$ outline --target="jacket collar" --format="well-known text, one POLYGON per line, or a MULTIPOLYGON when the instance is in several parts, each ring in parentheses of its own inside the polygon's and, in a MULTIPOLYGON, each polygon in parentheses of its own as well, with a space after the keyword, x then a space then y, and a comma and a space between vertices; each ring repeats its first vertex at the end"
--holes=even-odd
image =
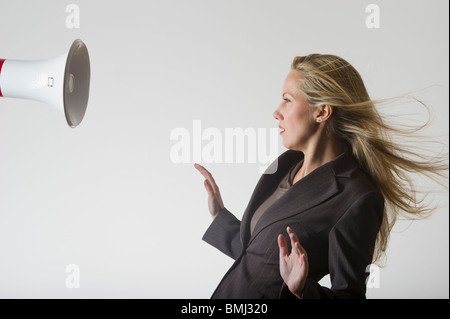
POLYGON ((291 168, 304 158, 303 153, 296 151, 289 150, 285 152, 269 167, 268 171, 276 172, 272 174, 264 174, 259 181, 254 191, 247 208, 243 216, 241 231, 241 236, 244 246, 247 246, 258 234, 262 230, 273 223, 300 213, 323 202, 338 192, 338 188, 336 177, 350 177, 353 171, 357 169, 358 165, 352 154, 350 147, 343 153, 331 161, 318 168, 293 185, 289 190, 262 215, 250 237, 250 221, 255 211, 269 195, 273 192, 280 182, 283 177, 288 173, 291 168))

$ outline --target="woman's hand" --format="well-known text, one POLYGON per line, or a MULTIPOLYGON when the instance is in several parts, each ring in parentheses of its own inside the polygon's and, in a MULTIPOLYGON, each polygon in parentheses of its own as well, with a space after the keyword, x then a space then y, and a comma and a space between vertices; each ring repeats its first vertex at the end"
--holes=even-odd
POLYGON ((304 288, 308 272, 308 261, 306 252, 299 242, 299 239, 290 227, 286 228, 291 241, 291 252, 289 255, 287 242, 284 236, 280 234, 278 237, 278 243, 280 251, 280 273, 284 281, 291 292, 299 298, 302 298, 304 288))
POLYGON ((220 210, 224 208, 223 202, 220 193, 219 189, 215 181, 210 172, 200 165, 196 163, 194 166, 205 178, 204 185, 207 191, 208 195, 208 207, 211 215, 214 219, 216 217, 220 210))

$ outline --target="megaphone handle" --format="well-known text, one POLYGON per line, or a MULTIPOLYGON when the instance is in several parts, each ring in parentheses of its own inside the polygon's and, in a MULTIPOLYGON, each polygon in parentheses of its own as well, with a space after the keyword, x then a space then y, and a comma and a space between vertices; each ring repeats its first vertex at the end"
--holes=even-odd
MULTIPOLYGON (((5 60, 4 59, 0 59, 0 80, 1 78, 1 73, 3 64, 5 60)), ((3 97, 1 89, 1 80, 0 83, 0 97, 3 97)))

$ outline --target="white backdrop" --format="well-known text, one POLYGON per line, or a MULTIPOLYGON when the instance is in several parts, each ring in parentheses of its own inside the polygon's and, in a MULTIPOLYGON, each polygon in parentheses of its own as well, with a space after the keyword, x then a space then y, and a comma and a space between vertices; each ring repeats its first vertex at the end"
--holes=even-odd
MULTIPOLYGON (((278 124, 271 115, 280 101, 281 88, 293 57, 313 53, 330 53, 344 57, 359 70, 372 98, 385 98, 416 90, 416 95, 434 109, 435 119, 429 131, 448 147, 449 107, 448 56, 448 1, 372 1, 346 0, 210 1, 206 0, 130 1, 12 1, 0 0, 0 58, 33 60, 53 57, 67 51, 74 39, 81 38, 86 44, 90 54, 92 71, 90 100, 84 121, 75 129, 70 129, 61 115, 49 106, 39 102, 0 98, 0 298, 208 298, 233 261, 200 240, 210 222, 202 176, 190 164, 176 164, 171 160, 170 151, 174 144, 169 135, 175 128, 182 127, 192 132, 193 120, 201 120, 203 128, 212 127, 224 132, 225 128, 276 128, 278 124), (373 3, 380 7, 380 28, 368 28, 366 6, 373 3), (66 267, 73 264, 79 268, 79 288, 68 288, 66 267), (70 28, 66 6, 76 4, 80 10, 79 28, 70 28)), ((412 223, 399 223, 391 237, 386 266, 380 270, 379 287, 368 289, 367 298, 449 298, 449 244, 448 191, 442 189, 435 199, 442 205, 430 219, 412 223)), ((259 177, 259 164, 215 163, 206 165, 214 174, 227 208, 240 218, 259 177)), ((404 108, 390 110, 405 120, 404 108)))

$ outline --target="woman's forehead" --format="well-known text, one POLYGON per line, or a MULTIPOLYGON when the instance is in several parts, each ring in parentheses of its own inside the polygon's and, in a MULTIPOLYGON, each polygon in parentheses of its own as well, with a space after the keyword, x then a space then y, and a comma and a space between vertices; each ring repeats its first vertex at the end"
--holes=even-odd
POLYGON ((301 73, 300 71, 296 70, 292 70, 287 76, 284 83, 282 91, 282 95, 283 94, 297 95, 301 93, 300 86, 300 82, 302 78, 301 73))

